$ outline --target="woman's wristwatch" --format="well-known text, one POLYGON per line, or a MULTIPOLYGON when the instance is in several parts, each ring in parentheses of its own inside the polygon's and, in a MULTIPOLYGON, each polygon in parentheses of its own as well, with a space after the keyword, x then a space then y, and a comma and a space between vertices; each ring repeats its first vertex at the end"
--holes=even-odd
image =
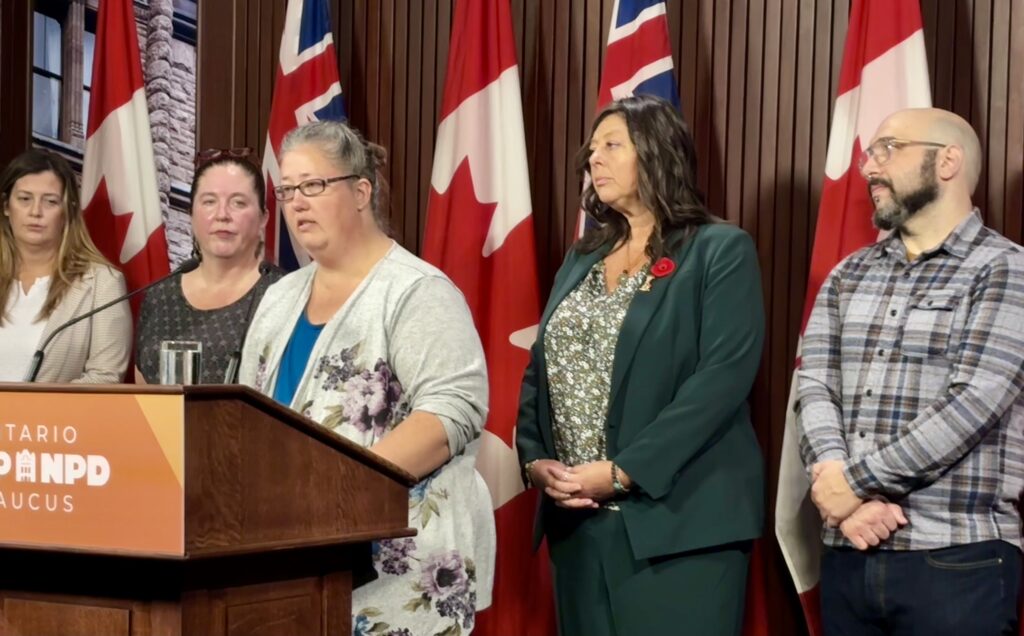
POLYGON ((535 485, 532 478, 532 470, 533 466, 539 459, 535 459, 530 461, 523 465, 523 471, 525 480, 529 487, 536 487, 536 483, 535 485))
POLYGON ((628 493, 630 489, 621 482, 619 478, 619 469, 613 461, 611 464, 611 470, 612 488, 617 495, 623 495, 628 493))

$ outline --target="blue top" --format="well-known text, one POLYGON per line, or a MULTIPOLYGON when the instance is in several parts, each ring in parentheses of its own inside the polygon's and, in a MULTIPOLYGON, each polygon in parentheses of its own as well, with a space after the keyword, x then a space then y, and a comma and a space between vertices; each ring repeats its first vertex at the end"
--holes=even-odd
POLYGON ((280 367, 273 393, 273 399, 286 406, 290 406, 306 367, 313 348, 325 325, 311 325, 304 310, 300 316, 282 356, 280 367))

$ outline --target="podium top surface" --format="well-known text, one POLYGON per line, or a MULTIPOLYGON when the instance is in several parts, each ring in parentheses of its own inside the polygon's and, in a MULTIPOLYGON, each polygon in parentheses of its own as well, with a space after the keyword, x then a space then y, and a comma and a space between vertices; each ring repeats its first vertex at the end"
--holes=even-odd
POLYGON ((0 548, 37 548, 128 555, 198 558, 342 544, 413 534, 408 525, 408 489, 417 482, 412 475, 367 449, 242 385, 161 386, 145 385, 0 384, 0 548))
POLYGON ((240 400, 278 419, 290 427, 297 429, 339 451, 370 464, 386 475, 412 488, 418 481, 413 475, 375 453, 320 425, 299 413, 244 385, 205 384, 201 385, 104 384, 5 383, 0 381, 0 393, 15 392, 69 394, 162 395, 184 395, 186 402, 201 400, 240 400))

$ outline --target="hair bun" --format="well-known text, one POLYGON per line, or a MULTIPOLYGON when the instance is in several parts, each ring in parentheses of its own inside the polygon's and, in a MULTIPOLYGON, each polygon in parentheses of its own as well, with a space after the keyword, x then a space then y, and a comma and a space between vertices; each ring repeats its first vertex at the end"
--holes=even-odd
POLYGON ((371 169, 375 172, 382 171, 387 161, 387 152, 385 148, 379 145, 369 141, 365 142, 371 169))

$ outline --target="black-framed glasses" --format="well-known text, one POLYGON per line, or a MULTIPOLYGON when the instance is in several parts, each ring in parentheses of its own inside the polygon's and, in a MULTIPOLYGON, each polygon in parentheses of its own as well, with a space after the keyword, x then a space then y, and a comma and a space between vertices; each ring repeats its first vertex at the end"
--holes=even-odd
POLYGON ((223 158, 230 158, 243 160, 247 160, 254 155, 254 150, 250 147, 239 147, 226 149, 214 148, 210 148, 196 153, 194 164, 196 168, 216 160, 223 158))
POLYGON ((885 165, 891 158, 893 151, 906 147, 913 146, 926 146, 942 148, 948 144, 930 141, 909 140, 889 137, 879 139, 864 149, 858 159, 858 168, 862 172, 869 159, 873 159, 878 166, 885 165))
POLYGON ((292 200, 297 190, 307 197, 317 196, 323 193, 329 184, 350 179, 358 179, 361 175, 354 174, 350 174, 327 178, 317 178, 305 180, 296 185, 289 185, 277 186, 273 189, 276 200, 283 202, 292 200))

